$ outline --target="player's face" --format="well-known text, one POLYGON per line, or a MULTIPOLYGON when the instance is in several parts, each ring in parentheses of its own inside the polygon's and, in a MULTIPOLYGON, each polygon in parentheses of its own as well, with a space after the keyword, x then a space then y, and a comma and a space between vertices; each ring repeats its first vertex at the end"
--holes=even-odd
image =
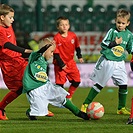
POLYGON ((45 50, 44 56, 46 60, 49 60, 53 55, 54 49, 55 51, 55 45, 50 46, 46 51, 45 50))
POLYGON ((61 20, 59 26, 58 25, 58 29, 61 33, 65 33, 69 30, 70 26, 69 21, 67 20, 61 20))
POLYGON ((3 14, 1 17, 1 25, 5 27, 7 27, 11 26, 14 20, 14 12, 9 12, 8 14, 4 16, 3 14))
POLYGON ((126 18, 118 17, 117 16, 116 22, 116 26, 119 31, 121 31, 125 30, 125 29, 130 23, 126 18))

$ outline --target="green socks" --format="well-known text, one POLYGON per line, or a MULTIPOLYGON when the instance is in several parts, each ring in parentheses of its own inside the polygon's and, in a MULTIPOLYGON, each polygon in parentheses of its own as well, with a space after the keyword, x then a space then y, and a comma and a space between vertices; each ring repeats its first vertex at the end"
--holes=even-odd
POLYGON ((128 93, 127 89, 119 89, 119 97, 118 110, 119 110, 124 107, 125 107, 126 103, 127 93, 128 93))
POLYGON ((77 116, 79 114, 80 110, 68 99, 66 99, 66 103, 62 106, 64 106, 68 109, 75 115, 77 116))
POLYGON ((99 92, 98 92, 92 87, 90 91, 83 104, 90 104, 99 92))

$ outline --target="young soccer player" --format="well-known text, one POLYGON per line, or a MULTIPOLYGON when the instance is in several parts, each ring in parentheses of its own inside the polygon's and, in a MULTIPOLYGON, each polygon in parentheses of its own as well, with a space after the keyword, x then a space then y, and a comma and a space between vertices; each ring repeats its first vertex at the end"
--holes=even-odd
POLYGON ((55 44, 48 39, 43 40, 40 45, 40 50, 36 52, 31 53, 29 60, 28 66, 26 68, 23 79, 23 85, 24 87, 23 92, 26 93, 28 100, 30 104, 30 110, 29 108, 26 112, 26 114, 30 120, 37 120, 36 116, 44 116, 48 114, 48 104, 51 104, 59 107, 63 105, 64 106, 70 110, 73 114, 86 120, 88 120, 89 119, 86 113, 82 112, 74 105, 73 105, 69 99, 66 99, 66 95, 70 95, 69 94, 66 90, 61 87, 57 85, 53 85, 49 80, 46 72, 48 63, 47 61, 53 56, 53 53, 55 49, 55 44))
POLYGON ((125 108, 127 93, 128 95, 127 84, 128 79, 127 77, 127 73, 125 68, 125 64, 124 60, 126 56, 125 53, 126 50, 130 55, 133 51, 133 34, 126 28, 130 23, 130 12, 127 11, 123 9, 120 9, 117 11, 115 23, 116 21, 116 27, 110 29, 107 33, 101 44, 102 49, 101 52, 102 55, 101 56, 97 62, 95 66, 94 70, 90 78, 95 82, 94 86, 92 87, 81 108, 82 111, 86 112, 86 107, 87 109, 88 104, 90 104, 97 95, 103 88, 111 77, 115 85, 117 85, 119 88, 119 93, 118 91, 119 98, 117 114, 128 114, 129 116, 130 112, 125 108))
POLYGON ((56 49, 54 53, 54 62, 53 60, 54 65, 55 79, 56 84, 61 86, 62 88, 67 80, 68 79, 71 84, 68 90, 68 91, 70 95, 67 96, 67 98, 71 99, 73 95, 80 83, 80 74, 78 69, 76 65, 76 63, 73 58, 74 58, 74 55, 75 51, 76 51, 79 62, 82 63, 84 62, 82 58, 80 46, 78 39, 75 33, 70 31, 69 30, 70 26, 69 21, 66 17, 59 17, 57 20, 57 28, 59 32, 54 36, 54 39, 56 43, 56 49))
POLYGON ((16 38, 14 32, 12 28, 12 24, 14 20, 14 11, 10 6, 3 4, 1 4, 0 7, 0 65, 3 76, 4 81, 6 85, 10 91, 6 95, 0 102, 0 120, 7 120, 8 118, 6 117, 5 110, 4 110, 6 106, 18 97, 22 92, 23 85, 22 84, 22 79, 25 67, 26 67, 27 63, 27 61, 21 56, 27 53, 27 58, 29 55, 30 52, 31 54, 31 50, 25 49, 17 46, 16 42, 16 38))

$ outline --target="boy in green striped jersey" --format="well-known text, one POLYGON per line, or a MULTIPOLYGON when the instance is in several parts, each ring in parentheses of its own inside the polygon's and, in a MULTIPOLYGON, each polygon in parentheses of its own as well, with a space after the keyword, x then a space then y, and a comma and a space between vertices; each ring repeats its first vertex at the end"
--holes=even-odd
POLYGON ((23 93, 26 93, 28 100, 30 104, 30 110, 29 108, 26 112, 26 114, 30 120, 37 120, 36 116, 44 116, 48 114, 48 104, 51 104, 55 106, 59 107, 63 106, 71 111, 74 115, 86 120, 90 119, 89 118, 86 113, 85 113, 81 111, 68 99, 65 97, 70 94, 64 89, 61 87, 57 85, 53 85, 50 81, 48 77, 46 72, 47 70, 48 61, 53 55, 54 49, 55 51, 55 46, 54 42, 53 42, 48 39, 46 39, 40 43, 41 49, 35 52, 32 52, 29 58, 29 62, 24 73, 23 82, 23 93))
POLYGON ((116 25, 115 27, 110 29, 107 33, 102 41, 101 46, 102 50, 100 51, 101 55, 95 66, 94 70, 90 78, 95 82, 94 86, 92 87, 81 108, 82 111, 86 112, 86 107, 87 109, 88 104, 90 104, 97 95, 105 86, 111 77, 115 85, 117 85, 119 88, 118 96, 119 98, 117 114, 128 114, 129 116, 130 112, 125 108, 127 93, 128 95, 127 85, 128 79, 124 61, 126 56, 125 52, 126 50, 129 54, 133 53, 133 34, 126 28, 130 23, 130 12, 127 11, 123 9, 119 9, 117 12, 115 21, 116 25))

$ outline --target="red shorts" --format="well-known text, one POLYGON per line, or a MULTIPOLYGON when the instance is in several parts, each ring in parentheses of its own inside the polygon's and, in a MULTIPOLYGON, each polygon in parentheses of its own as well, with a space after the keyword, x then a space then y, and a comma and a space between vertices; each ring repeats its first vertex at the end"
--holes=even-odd
POLYGON ((80 82, 80 74, 75 61, 73 60, 69 61, 66 65, 67 66, 65 70, 62 70, 59 66, 55 65, 54 67, 55 75, 55 83, 58 84, 66 84, 64 83, 68 80, 67 79, 70 81, 75 80, 73 81, 80 82))
POLYGON ((22 89, 23 83, 22 85, 22 80, 24 72, 25 69, 28 63, 28 62, 23 59, 24 58, 19 58, 16 60, 14 60, 2 63, 2 66, 1 67, 4 81, 9 90, 14 91, 16 91, 20 89, 21 87, 22 89))

